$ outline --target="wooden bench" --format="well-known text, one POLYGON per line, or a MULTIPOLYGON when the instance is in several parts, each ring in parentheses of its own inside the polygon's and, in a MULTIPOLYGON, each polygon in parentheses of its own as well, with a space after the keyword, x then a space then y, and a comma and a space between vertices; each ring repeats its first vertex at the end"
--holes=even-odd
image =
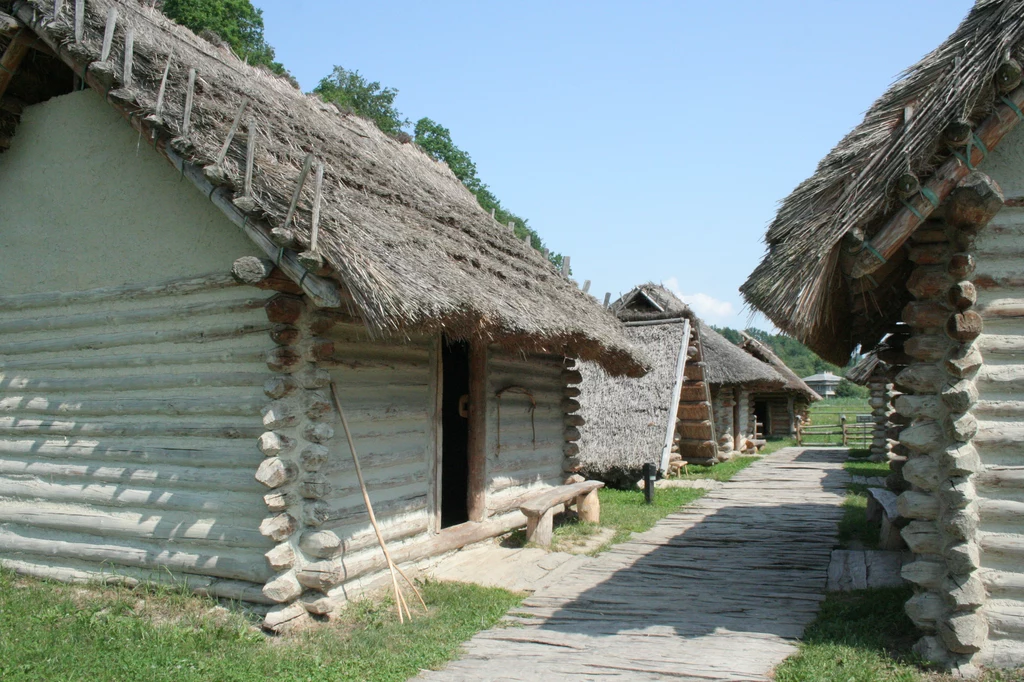
POLYGON ((880 521, 881 527, 879 541, 879 549, 886 550, 902 550, 905 546, 899 527, 901 518, 897 506, 897 495, 891 491, 883 488, 868 488, 866 516, 869 522, 880 521))
POLYGON ((545 490, 529 498, 519 506, 519 510, 527 517, 526 540, 545 547, 550 546, 552 540, 554 507, 574 501, 580 521, 599 523, 600 517, 600 506, 597 490, 604 486, 603 482, 591 480, 573 484, 560 486, 545 490))

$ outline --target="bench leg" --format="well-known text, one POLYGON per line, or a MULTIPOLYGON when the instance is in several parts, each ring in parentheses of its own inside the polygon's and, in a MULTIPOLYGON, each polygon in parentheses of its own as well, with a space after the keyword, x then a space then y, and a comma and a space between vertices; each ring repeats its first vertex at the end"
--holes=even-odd
POLYGON ((528 521, 526 531, 526 540, 542 547, 548 547, 551 545, 553 532, 553 519, 554 513, 553 509, 548 509, 544 514, 539 517, 528 517, 528 521))
POLYGON ((576 499, 576 505, 579 521, 598 524, 600 521, 600 504, 597 489, 580 496, 576 499))

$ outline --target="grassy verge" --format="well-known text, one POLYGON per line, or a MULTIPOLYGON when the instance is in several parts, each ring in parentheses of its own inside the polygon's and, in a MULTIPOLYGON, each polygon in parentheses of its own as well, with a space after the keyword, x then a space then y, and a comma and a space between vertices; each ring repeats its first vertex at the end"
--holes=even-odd
POLYGON ((217 607, 213 601, 172 592, 137 589, 74 586, 22 578, 0 570, 0 679, 7 680, 244 680, 353 680, 396 681, 408 679, 422 668, 435 668, 454 657, 461 643, 480 630, 494 625, 521 597, 504 590, 452 583, 425 583, 422 588, 430 613, 404 625, 399 625, 388 597, 354 602, 339 621, 321 625, 308 632, 283 638, 266 638, 241 615, 217 607))
MULTIPOLYGON (((872 411, 866 399, 856 398, 832 398, 814 403, 810 406, 809 411, 810 424, 814 426, 839 425, 841 421, 841 416, 846 415, 849 424, 854 423, 857 414, 868 414, 872 411)), ((804 435, 804 445, 841 445, 842 441, 841 435, 822 435, 811 432, 804 435)), ((859 443, 854 443, 851 438, 851 446, 859 443)))
POLYGON ((766 438, 766 444, 760 449, 760 454, 765 455, 771 454, 786 447, 796 446, 795 437, 780 437, 774 436, 766 438))
POLYGON ((820 681, 853 682, 909 681, 920 679, 910 648, 920 635, 903 611, 903 604, 912 595, 909 587, 829 594, 817 619, 806 631, 798 654, 786 660, 775 672, 776 682, 820 681))
MULTIPOLYGON (((868 522, 866 517, 867 491, 868 486, 860 483, 850 483, 848 487, 848 494, 844 502, 844 514, 839 527, 839 540, 841 548, 877 549, 880 530, 880 522, 868 522)), ((866 477, 886 477, 889 473, 888 462, 879 463, 866 461, 847 461, 843 467, 852 475, 866 477)))
POLYGON ((753 456, 741 456, 728 461, 706 467, 702 466, 688 466, 685 472, 672 480, 691 480, 706 479, 724 482, 730 480, 735 474, 744 469, 760 458, 753 456))

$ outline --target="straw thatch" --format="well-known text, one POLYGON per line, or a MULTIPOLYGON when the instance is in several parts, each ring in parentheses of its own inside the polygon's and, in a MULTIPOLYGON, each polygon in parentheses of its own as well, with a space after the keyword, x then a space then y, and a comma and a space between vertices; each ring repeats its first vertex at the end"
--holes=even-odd
MULTIPOLYGON (((952 155, 942 142, 942 133, 951 122, 963 119, 977 125, 998 101, 992 77, 1008 55, 1019 59, 1024 51, 1024 0, 979 0, 959 27, 942 45, 906 71, 868 111, 864 120, 821 161, 814 175, 799 185, 783 203, 766 236, 767 254, 741 289, 746 300, 780 327, 831 361, 843 366, 856 346, 873 347, 886 332, 882 322, 856 329, 851 323, 849 288, 838 266, 842 238, 853 229, 870 238, 900 204, 890 190, 896 179, 907 171, 923 177, 952 155)), ((889 307, 882 296, 883 317, 900 308, 898 299, 889 307)))
POLYGON ((613 303, 609 308, 625 323, 645 321, 688 318, 701 341, 705 378, 711 385, 726 386, 754 383, 780 387, 786 382, 770 367, 749 355, 698 318, 687 305, 663 285, 649 283, 636 287, 613 303))
MULTIPOLYGON (((116 5, 119 14, 110 61, 116 81, 104 97, 145 133, 143 139, 161 149, 168 147, 200 168, 211 164, 221 148, 244 97, 250 100, 245 119, 223 163, 228 188, 241 196, 247 134, 257 135, 252 197, 257 208, 248 212, 253 221, 269 227, 282 227, 306 155, 312 153, 326 167, 318 249, 373 333, 400 337, 413 330, 494 341, 522 351, 563 352, 596 361, 613 374, 639 375, 644 371, 615 318, 557 272, 546 258, 491 219, 445 165, 433 160, 415 146, 387 136, 368 121, 296 90, 287 80, 246 65, 225 49, 203 40, 145 5, 127 0, 87 0, 84 44, 73 45, 73 3, 65 2, 59 19, 51 23, 54 2, 0 2, 6 12, 31 9, 43 20, 33 27, 49 44, 61 46, 61 59, 79 75, 99 56, 108 9, 116 5), (135 28, 133 88, 121 88, 125 27, 135 28), (180 137, 190 66, 199 73, 189 135, 180 137), (163 72, 171 61, 160 116, 155 116, 163 72)), ((312 181, 305 184, 294 225, 299 247, 309 248, 313 192, 312 181)))
POLYGON ((740 346, 743 350, 760 360, 768 364, 785 380, 784 391, 798 394, 810 402, 820 401, 822 397, 812 389, 775 354, 770 347, 744 332, 740 332, 742 339, 740 346))
POLYGON ((627 327, 629 339, 651 359, 651 371, 640 379, 611 378, 595 363, 582 363, 580 369, 582 376, 581 414, 587 422, 579 444, 585 475, 619 485, 627 485, 638 480, 644 463, 659 463, 664 443, 673 396, 677 359, 683 343, 682 335, 684 324, 680 322, 667 322, 656 325, 627 327))
POLYGON ((763 388, 782 388, 786 383, 785 379, 769 365, 757 359, 712 329, 702 321, 698 320, 705 379, 711 386, 734 386, 755 384, 763 388))

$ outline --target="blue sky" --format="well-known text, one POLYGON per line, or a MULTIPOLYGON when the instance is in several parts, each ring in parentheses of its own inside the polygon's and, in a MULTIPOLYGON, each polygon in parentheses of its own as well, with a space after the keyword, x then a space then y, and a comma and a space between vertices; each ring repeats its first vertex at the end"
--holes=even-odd
POLYGON ((450 129, 455 143, 471 154, 483 179, 507 208, 529 220, 551 249, 570 256, 575 280, 592 279, 591 293, 618 295, 648 280, 663 281, 683 295, 710 323, 741 327, 749 320, 737 290, 763 253, 762 236, 779 202, 805 177, 902 70, 939 44, 969 10, 972 0, 763 0, 647 2, 461 2, 449 1, 331 2, 324 0, 255 0, 264 13, 267 39, 306 91, 338 65, 358 70, 367 78, 398 89, 397 108, 412 121, 427 115, 450 129))

